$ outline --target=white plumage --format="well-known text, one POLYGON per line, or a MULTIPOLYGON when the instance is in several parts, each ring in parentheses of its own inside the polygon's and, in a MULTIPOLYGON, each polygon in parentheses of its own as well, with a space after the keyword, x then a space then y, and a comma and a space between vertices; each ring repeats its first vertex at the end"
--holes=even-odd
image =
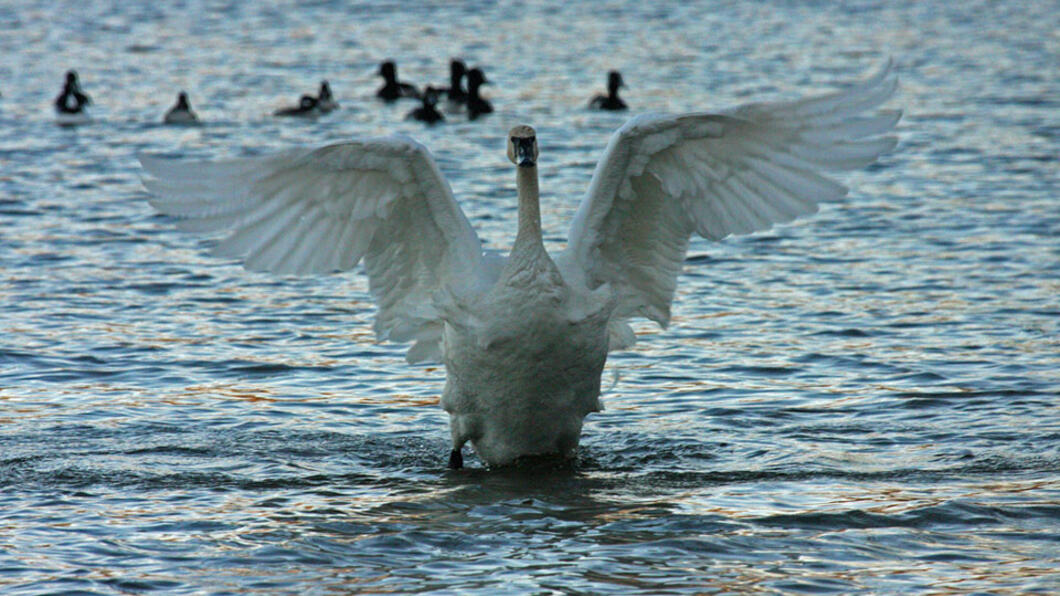
POLYGON ((141 156, 156 209, 179 218, 185 230, 228 233, 215 250, 219 255, 243 258, 246 268, 289 274, 310 274, 349 270, 363 258, 378 311, 374 328, 381 338, 410 343, 409 361, 442 360, 448 375, 442 403, 450 415, 456 464, 461 446, 470 439, 480 457, 490 465, 505 465, 521 455, 574 452, 585 414, 597 410, 601 374, 608 351, 629 347, 636 338, 626 321, 640 315, 666 327, 678 276, 692 232, 714 240, 760 230, 816 211, 818 203, 840 197, 848 190, 821 172, 858 168, 871 163, 897 143, 891 132, 900 112, 871 112, 890 97, 897 84, 890 62, 877 75, 842 91, 793 102, 752 104, 719 112, 675 116, 645 115, 631 119, 612 136, 571 225, 567 250, 551 258, 541 241, 535 135, 530 127, 516 127, 509 135, 509 157, 518 165, 519 231, 509 256, 487 255, 427 149, 410 138, 398 136, 357 140, 313 150, 299 149, 256 158, 194 163, 141 156))

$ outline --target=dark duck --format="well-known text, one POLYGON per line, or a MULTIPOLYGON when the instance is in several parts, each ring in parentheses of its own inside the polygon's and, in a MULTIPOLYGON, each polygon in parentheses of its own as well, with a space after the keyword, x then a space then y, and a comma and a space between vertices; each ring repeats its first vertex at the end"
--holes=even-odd
POLYGON ((468 93, 464 86, 463 80, 467 73, 467 68, 464 62, 454 58, 450 63, 450 86, 442 90, 446 93, 449 103, 466 104, 468 99, 468 93))
POLYGON ((625 86, 621 74, 617 71, 610 71, 608 75, 608 93, 606 96, 602 95, 597 95, 591 99, 589 107, 593 109, 616 111, 627 110, 627 105, 622 99, 618 97, 618 89, 625 86))
POLYGON ((168 124, 192 124, 198 122, 198 117, 191 108, 186 92, 181 91, 178 95, 177 103, 164 115, 164 122, 168 124))
POLYGON ((303 95, 300 99, 299 106, 277 110, 273 115, 284 117, 314 117, 320 114, 319 103, 317 99, 309 95, 303 95))
POLYGON ((444 116, 436 109, 436 104, 441 90, 428 86, 422 96, 422 105, 412 111, 407 115, 406 119, 413 119, 430 124, 434 124, 444 120, 444 116))
POLYGON ((377 92, 377 96, 387 102, 391 102, 405 97, 414 98, 420 98, 419 94, 414 86, 397 80, 397 72, 396 65, 392 60, 381 63, 378 75, 384 78, 384 84, 377 92))
POLYGON ((491 104, 480 96, 480 86, 489 82, 484 75, 481 69, 477 68, 473 68, 467 73, 468 83, 468 96, 467 100, 468 118, 473 121, 481 115, 492 113, 493 109, 491 104))
POLYGON ((91 103, 90 97, 82 91, 79 82, 77 73, 71 70, 66 73, 65 83, 59 96, 55 100, 55 105, 56 111, 60 114, 81 114, 86 106, 91 103))
POLYGON ((325 113, 338 109, 339 105, 334 98, 328 81, 324 79, 321 83, 317 98, 318 109, 325 113))

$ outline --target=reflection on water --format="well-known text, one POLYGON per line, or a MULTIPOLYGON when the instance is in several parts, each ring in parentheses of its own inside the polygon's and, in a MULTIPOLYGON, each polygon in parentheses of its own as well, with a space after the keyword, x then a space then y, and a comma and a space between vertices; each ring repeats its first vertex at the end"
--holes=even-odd
POLYGON ((1055 592, 1060 509, 1060 331, 1057 204, 1058 82, 1054 75, 1059 14, 1049 2, 896 5, 860 0, 835 5, 731 2, 661 6, 630 2, 400 5, 317 3, 221 4, 195 0, 179 5, 83 2, 75 12, 33 1, 0 8, 0 351, 0 591, 6 593, 469 591, 568 592, 1055 592), (416 136, 433 150, 474 226, 491 249, 510 246, 515 220, 514 186, 500 136, 513 122, 528 121, 540 131, 546 241, 556 248, 609 134, 627 117, 584 109, 610 69, 622 70, 630 112, 695 110, 820 91, 872 69, 887 54, 900 68, 901 144, 877 166, 845 177, 852 194, 808 221, 745 238, 693 243, 669 331, 640 324, 638 349, 611 358, 604 412, 589 417, 574 466, 539 465, 508 471, 446 471, 447 419, 436 403, 445 376, 438 367, 408 367, 403 346, 378 343, 371 332, 373 309, 362 275, 298 279, 250 273, 208 256, 209 242, 175 231, 146 204, 136 152, 202 157, 232 156, 398 131, 416 136), (429 128, 401 119, 412 106, 375 104, 376 64, 390 56, 408 81, 442 83, 452 55, 486 69, 496 115, 429 128), (49 104, 71 66, 95 101, 89 126, 55 127, 49 104), (268 115, 327 78, 342 108, 314 121, 284 122, 268 115), (203 127, 165 127, 159 122, 179 89, 188 90, 203 127))

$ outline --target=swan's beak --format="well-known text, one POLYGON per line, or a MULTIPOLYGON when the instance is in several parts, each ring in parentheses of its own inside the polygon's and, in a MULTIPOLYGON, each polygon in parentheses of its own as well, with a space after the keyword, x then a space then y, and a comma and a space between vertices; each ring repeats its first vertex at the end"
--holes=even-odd
POLYGON ((532 137, 515 138, 515 152, 517 165, 521 167, 530 167, 536 165, 535 146, 536 139, 532 137))

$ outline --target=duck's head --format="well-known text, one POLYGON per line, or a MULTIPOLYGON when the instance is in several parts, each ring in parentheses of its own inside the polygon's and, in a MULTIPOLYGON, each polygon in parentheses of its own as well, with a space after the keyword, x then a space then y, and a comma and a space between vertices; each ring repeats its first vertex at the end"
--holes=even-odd
POLYGON ((621 74, 617 71, 613 70, 609 72, 608 79, 608 87, 611 92, 617 91, 618 88, 625 86, 621 74))
POLYGON ((450 68, 451 76, 454 80, 458 79, 468 72, 466 66, 464 62, 458 59, 452 59, 450 63, 450 68))
POLYGON ((321 99, 329 99, 333 97, 328 80, 321 81, 320 89, 318 94, 321 99))
POLYGON ((381 63, 379 69, 378 74, 388 81, 396 79, 396 64, 392 61, 386 61, 381 63))
POLYGON ((511 161, 518 166, 523 167, 530 167, 535 166, 538 156, 538 146, 536 140, 536 132, 532 127, 525 125, 518 125, 511 129, 508 135, 507 154, 511 161))
POLYGON ((70 70, 66 73, 65 80, 66 85, 71 86, 78 86, 78 76, 75 70, 70 70))
POLYGON ((476 88, 483 84, 489 83, 481 69, 477 68, 473 68, 467 72, 468 84, 469 88, 476 88))
POLYGON ((188 109, 189 107, 189 102, 188 97, 186 92, 182 91, 178 95, 178 99, 177 103, 179 108, 188 109))

